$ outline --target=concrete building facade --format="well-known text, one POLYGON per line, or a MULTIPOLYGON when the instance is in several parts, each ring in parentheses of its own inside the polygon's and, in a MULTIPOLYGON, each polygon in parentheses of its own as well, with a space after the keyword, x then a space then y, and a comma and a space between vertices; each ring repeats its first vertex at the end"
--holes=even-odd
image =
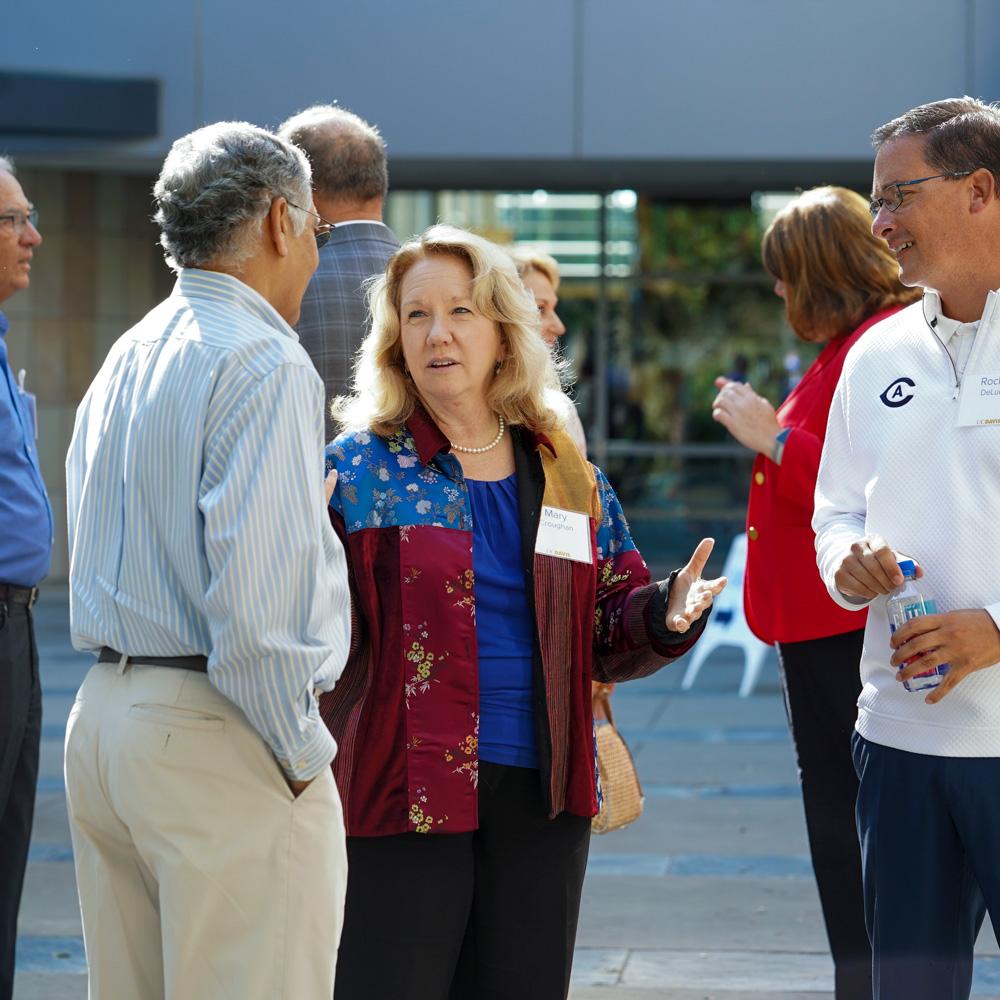
MULTIPOLYGON (((916 103, 964 93, 1000 99, 1000 5, 994 0, 913 0, 904 6, 879 0, 652 0, 508 0, 503 4, 451 0, 271 4, 258 0, 182 0, 160 5, 97 0, 85 5, 42 0, 14 7, 4 20, 5 58, 0 75, 0 151, 16 158, 23 187, 39 209, 44 243, 37 253, 30 291, 8 303, 10 356, 39 398, 40 449, 60 531, 64 533, 62 463, 77 403, 113 340, 172 287, 152 226, 151 184, 173 139, 207 122, 238 118, 273 127, 291 112, 314 102, 337 101, 379 125, 388 142, 393 190, 609 191, 627 187, 647 198, 737 203, 758 191, 781 191, 831 181, 865 189, 869 182, 871 128, 916 103)), ((65 542, 58 538, 52 576, 66 575, 65 542)), ((596 340, 607 333, 607 310, 597 309, 596 340)), ((443 203, 430 199, 424 217, 443 203)))

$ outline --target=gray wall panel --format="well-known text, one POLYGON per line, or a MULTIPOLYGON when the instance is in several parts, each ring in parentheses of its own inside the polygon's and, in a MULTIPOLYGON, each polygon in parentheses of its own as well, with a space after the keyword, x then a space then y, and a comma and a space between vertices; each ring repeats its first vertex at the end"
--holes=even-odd
POLYGON ((966 0, 973 7, 970 22, 971 47, 973 52, 970 88, 972 95, 989 100, 1000 100, 1000 4, 995 0, 966 0))
POLYGON ((695 2, 654 3, 647 0, 585 0, 584 48, 583 154, 589 156, 692 158, 842 158, 868 155, 867 136, 876 123, 916 104, 960 92, 965 85, 965 3, 943 4, 938 0, 911 0, 902 18, 898 4, 840 0, 832 17, 830 0, 699 0, 695 2), (869 31, 872 21, 896 25, 896 30, 869 31))
POLYGON ((169 5, 140 0, 38 0, 16 4, 5 21, 5 69, 157 78, 162 86, 161 137, 153 141, 34 140, 0 135, 0 146, 42 162, 156 169, 172 139, 206 121, 239 117, 271 126, 309 102, 336 99, 379 124, 389 144, 397 182, 425 186, 551 186, 649 185, 716 192, 743 176, 750 184, 816 182, 830 165, 832 179, 853 176, 870 162, 869 133, 874 126, 917 103, 974 89, 979 96, 1000 99, 1000 0, 908 0, 906 7, 884 0, 669 0, 438 0, 318 0, 278 5, 262 0, 174 0, 169 5))
POLYGON ((572 106, 572 0, 506 0, 501 6, 486 0, 434 0, 408 5, 395 0, 372 0, 363 4, 316 4, 308 18, 283 18, 283 29, 296 43, 275 53, 271 26, 247 14, 248 0, 212 0, 205 10, 205 39, 225 37, 229 59, 205 62, 206 114, 210 117, 237 115, 272 124, 307 104, 335 99, 379 124, 394 154, 421 157, 568 156, 571 152, 571 116, 547 112, 572 106), (234 71, 234 66, 252 67, 251 73, 234 71), (292 54, 285 63, 277 57, 292 54))
MULTIPOLYGON (((169 3, 151 3, 144 0, 89 0, 85 3, 54 0, 16 3, 4 20, 5 68, 42 72, 154 78, 161 82, 160 140, 113 144, 116 156, 124 160, 159 160, 174 138, 190 129, 199 111, 196 66, 197 42, 195 0, 173 0, 169 3)), ((108 149, 108 143, 97 146, 84 140, 65 142, 62 148, 69 152, 108 149)))

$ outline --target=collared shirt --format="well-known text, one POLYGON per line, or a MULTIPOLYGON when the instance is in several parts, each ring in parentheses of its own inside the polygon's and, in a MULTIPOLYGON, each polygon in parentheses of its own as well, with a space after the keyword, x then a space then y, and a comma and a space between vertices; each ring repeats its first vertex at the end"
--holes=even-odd
POLYGON ((37 585, 49 572, 53 532, 52 512, 39 467, 33 409, 31 397, 19 388, 10 370, 5 339, 8 328, 7 318, 0 312, 0 583, 29 587, 37 585))
POLYGON ((365 225, 378 226, 386 230, 386 239, 396 240, 393 233, 385 223, 379 220, 371 219, 354 219, 336 222, 333 227, 342 229, 348 226, 365 225))
POLYGON ((969 359, 974 341, 979 327, 979 320, 963 323, 948 317, 943 313, 939 296, 936 291, 928 289, 923 297, 923 307, 926 320, 948 352, 954 362, 958 378, 961 379, 969 359))
POLYGON ((181 271, 173 293, 116 343, 79 408, 67 462, 72 640, 77 649, 94 650, 104 646, 135 656, 207 655, 209 681, 244 711, 290 777, 308 780, 331 761, 337 747, 319 717, 313 690, 330 690, 342 671, 349 640, 349 601, 344 553, 327 520, 322 479, 322 385, 293 331, 263 297, 231 276, 188 268, 181 271))

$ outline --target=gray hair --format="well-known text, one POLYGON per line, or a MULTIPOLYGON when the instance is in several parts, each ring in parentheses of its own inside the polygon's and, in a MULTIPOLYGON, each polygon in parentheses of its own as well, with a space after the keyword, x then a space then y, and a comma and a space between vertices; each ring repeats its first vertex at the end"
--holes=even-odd
MULTIPOLYGON (((260 236, 262 224, 275 197, 283 197, 291 204, 308 210, 313 205, 309 163, 299 149, 263 129, 244 122, 223 122, 206 126, 178 139, 172 146, 153 191, 157 206, 154 218, 161 230, 161 241, 168 265, 175 269, 201 266, 212 263, 236 269, 253 254, 254 242, 260 236)), ((291 214, 295 233, 301 233, 311 219, 306 210, 291 214)))
POLYGON ((278 135, 302 149, 308 157, 312 167, 314 188, 320 196, 331 199, 364 202, 385 198, 388 190, 388 174, 385 143, 377 128, 346 109, 333 105, 314 105, 292 116, 279 127, 278 135))
POLYGON ((13 160, 6 156, 0 155, 0 172, 6 172, 12 176, 16 176, 15 166, 13 160))
POLYGON ((944 173, 957 173, 983 168, 989 170, 994 177, 997 193, 1000 198, 1000 105, 965 96, 921 105, 876 129, 872 136, 873 146, 878 150, 887 142, 905 136, 920 135, 925 137, 924 150, 928 165, 944 173))

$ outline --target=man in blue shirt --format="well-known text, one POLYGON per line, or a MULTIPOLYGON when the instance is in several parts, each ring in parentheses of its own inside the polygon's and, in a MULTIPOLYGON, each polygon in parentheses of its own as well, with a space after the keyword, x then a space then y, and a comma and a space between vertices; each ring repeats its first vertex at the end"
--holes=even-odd
MULTIPOLYGON (((0 1000, 12 998, 17 920, 31 830, 38 768, 41 721, 41 693, 31 608, 37 596, 37 586, 49 571, 52 539, 52 514, 38 464, 33 398, 23 390, 23 371, 17 379, 10 369, 5 338, 9 323, 0 311, 0 1000)), ((0 304, 29 286, 32 253, 42 240, 36 226, 37 216, 15 177, 11 162, 0 156, 0 304)))

